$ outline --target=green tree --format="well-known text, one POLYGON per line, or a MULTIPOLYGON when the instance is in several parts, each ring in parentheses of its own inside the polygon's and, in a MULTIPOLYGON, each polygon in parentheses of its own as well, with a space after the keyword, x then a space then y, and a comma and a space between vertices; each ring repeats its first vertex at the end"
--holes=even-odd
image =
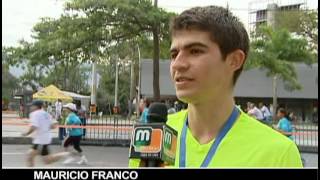
MULTIPOLYGON (((33 28, 33 35, 34 43, 29 43, 21 40, 19 47, 12 48, 13 56, 12 63, 18 64, 22 61, 26 62, 29 73, 24 78, 26 82, 31 82, 30 78, 41 84, 48 82, 58 82, 63 89, 73 89, 70 83, 69 77, 74 76, 73 71, 67 71, 72 67, 76 67, 82 63, 110 63, 112 58, 116 58, 137 60, 138 59, 132 44, 140 44, 144 47, 143 40, 148 43, 149 49, 141 52, 151 52, 155 62, 154 71, 154 92, 155 98, 159 100, 160 94, 158 81, 159 77, 158 67, 159 55, 164 56, 167 52, 168 47, 169 41, 169 19, 174 15, 152 5, 151 1, 147 0, 72 0, 66 2, 63 16, 57 19, 43 17, 33 28), (154 34, 156 28, 159 45, 149 45, 153 42, 152 33, 154 34), (60 77, 54 78, 51 76, 56 73, 60 77), (40 68, 42 70, 34 72, 36 68, 40 68), (42 77, 47 75, 49 77, 42 77)), ((147 53, 148 57, 151 55, 147 53)))
POLYGON ((10 55, 6 54, 8 53, 7 49, 3 48, 2 49, 2 101, 3 99, 6 103, 7 102, 13 98, 14 92, 20 88, 19 84, 19 80, 15 77, 9 72, 10 64, 9 65, 10 59, 9 60, 8 57, 10 55))
POLYGON ((129 39, 134 39, 138 36, 141 36, 153 34, 153 48, 154 72, 154 99, 160 99, 159 76, 159 62, 160 47, 159 43, 164 39, 168 38, 169 21, 173 14, 165 11, 152 5, 151 1, 147 0, 104 0, 100 1, 90 0, 75 0, 66 4, 67 10, 72 10, 78 17, 81 14, 90 20, 90 22, 94 22, 91 27, 97 33, 97 29, 101 29, 98 34, 97 38, 101 40, 98 47, 106 47, 110 46, 110 42, 118 42, 125 41, 129 39))
POLYGON ((58 88, 60 88, 64 90, 70 91, 82 94, 90 94, 89 92, 89 88, 87 82, 88 78, 89 80, 90 67, 89 67, 79 64, 66 68, 65 66, 61 65, 62 66, 57 66, 50 71, 42 80, 41 78, 40 84, 43 86, 47 86, 51 84, 55 84, 58 88), (68 77, 67 75, 65 79, 65 72, 68 72, 68 77), (65 81, 67 82, 67 86, 63 86, 65 81))
POLYGON ((313 52, 316 56, 318 53, 318 10, 311 10, 307 9, 305 10, 287 10, 277 11, 276 14, 276 20, 275 24, 277 29, 281 28, 285 28, 289 30, 287 31, 298 33, 296 34, 301 35, 307 39, 309 47, 313 52))
MULTIPOLYGON (((261 26, 259 32, 252 39, 250 47, 250 52, 247 61, 245 65, 245 69, 255 68, 266 69, 267 71, 267 76, 271 76, 281 78, 285 84, 285 87, 289 90, 298 90, 302 88, 297 79, 297 74, 293 63, 304 63, 310 65, 316 61, 311 51, 308 47, 308 43, 306 39, 302 37, 296 37, 289 33, 289 31, 285 29, 274 30, 270 27, 266 26, 261 26)), ((276 104, 274 101, 274 105, 276 104)))
MULTIPOLYGON (((98 67, 98 71, 101 78, 99 84, 99 86, 97 90, 97 102, 98 106, 103 108, 105 109, 109 104, 112 106, 114 102, 115 84, 115 73, 116 75, 115 66, 115 62, 113 62, 109 64, 111 65, 99 65, 98 67)), ((119 64, 119 80, 118 85, 119 83, 118 89, 119 87, 119 100, 120 108, 122 112, 126 112, 129 98, 130 80, 130 68, 127 63, 123 62, 119 64)))
POLYGON ((10 73, 9 70, 8 66, 2 64, 2 100, 6 101, 7 102, 13 98, 14 94, 14 92, 18 90, 20 88, 19 85, 19 80, 10 73))

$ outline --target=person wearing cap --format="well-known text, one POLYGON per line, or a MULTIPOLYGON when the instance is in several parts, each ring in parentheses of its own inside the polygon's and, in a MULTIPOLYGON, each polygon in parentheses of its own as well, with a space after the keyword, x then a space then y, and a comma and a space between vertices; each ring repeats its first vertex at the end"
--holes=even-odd
MULTIPOLYGON (((78 163, 79 164, 85 164, 88 162, 85 156, 86 155, 83 155, 80 145, 81 138, 83 134, 83 129, 80 127, 72 127, 68 128, 67 126, 67 136, 65 140, 64 141, 63 145, 65 149, 65 151, 68 151, 68 146, 71 144, 73 144, 73 146, 76 151, 77 152, 71 154, 75 155, 82 157, 78 163)), ((68 115, 66 119, 66 125, 69 126, 79 126, 81 125, 81 121, 79 117, 76 114, 77 110, 76 105, 72 103, 69 103, 63 106, 63 107, 66 112, 68 115)), ((72 162, 75 160, 71 155, 65 162, 64 160, 64 164, 67 164, 72 162)))
POLYGON ((35 132, 34 136, 33 137, 32 146, 28 153, 27 154, 27 166, 32 167, 34 166, 34 158, 40 153, 43 158, 44 163, 46 164, 50 164, 70 155, 70 153, 64 152, 59 153, 55 154, 50 154, 49 150, 49 146, 51 143, 52 139, 51 135, 50 130, 55 128, 56 127, 56 123, 52 123, 52 121, 51 116, 47 112, 43 110, 43 101, 39 100, 34 100, 31 104, 31 110, 32 112, 30 114, 31 126, 27 132, 21 134, 24 136, 27 136, 34 132, 35 132))

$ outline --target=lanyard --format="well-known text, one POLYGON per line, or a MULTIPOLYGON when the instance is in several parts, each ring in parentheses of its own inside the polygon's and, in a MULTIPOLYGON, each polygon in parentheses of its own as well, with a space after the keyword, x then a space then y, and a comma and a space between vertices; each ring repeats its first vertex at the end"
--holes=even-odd
MULTIPOLYGON (((208 166, 216 151, 219 145, 224 137, 228 132, 231 128, 240 113, 238 109, 235 107, 234 107, 232 112, 228 119, 221 130, 217 136, 215 141, 214 142, 211 146, 202 164, 201 163, 201 167, 208 167, 208 166)), ((188 121, 188 117, 187 117, 183 127, 180 142, 180 148, 179 167, 186 167, 186 140, 188 121)))

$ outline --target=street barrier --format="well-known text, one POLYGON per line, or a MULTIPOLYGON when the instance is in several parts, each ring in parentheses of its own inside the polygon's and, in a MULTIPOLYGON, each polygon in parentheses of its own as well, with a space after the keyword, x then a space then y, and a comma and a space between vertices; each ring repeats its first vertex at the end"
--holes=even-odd
MULTIPOLYGON (((130 120, 123 118, 119 115, 109 116, 99 116, 93 115, 86 121, 86 125, 77 126, 75 125, 56 125, 56 128, 81 128, 85 129, 85 135, 83 138, 84 141, 89 142, 96 145, 110 145, 110 144, 118 146, 129 146, 132 133, 133 126, 136 120, 130 120)), ((293 139, 301 152, 307 152, 318 153, 318 124, 301 122, 302 123, 294 123, 293 126, 294 132, 292 133, 293 139)), ((27 119, 23 119, 20 123, 19 120, 7 119, 2 121, 2 125, 23 126, 31 126, 27 119)))

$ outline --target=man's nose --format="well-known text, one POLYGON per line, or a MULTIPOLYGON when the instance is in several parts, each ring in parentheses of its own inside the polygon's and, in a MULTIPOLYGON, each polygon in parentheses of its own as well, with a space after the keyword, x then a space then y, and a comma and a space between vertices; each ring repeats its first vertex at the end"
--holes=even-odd
POLYGON ((188 69, 189 67, 188 59, 187 58, 183 52, 179 52, 175 59, 171 61, 171 67, 173 70, 177 70, 179 71, 188 69))

